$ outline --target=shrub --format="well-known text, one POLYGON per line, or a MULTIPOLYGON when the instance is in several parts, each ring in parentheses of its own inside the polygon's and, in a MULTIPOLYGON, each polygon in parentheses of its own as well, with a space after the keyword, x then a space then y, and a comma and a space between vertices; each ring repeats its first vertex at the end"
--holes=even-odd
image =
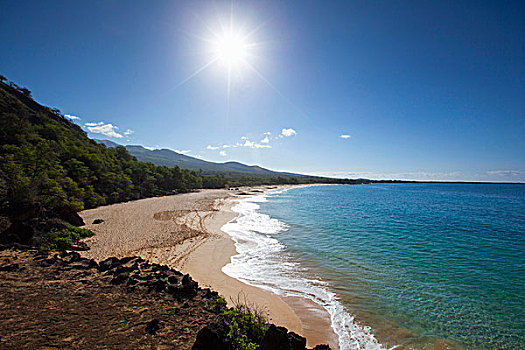
POLYGON ((223 316, 229 329, 227 337, 232 346, 233 350, 258 350, 260 342, 269 326, 268 322, 263 311, 253 305, 248 304, 245 297, 241 300, 240 294, 236 300, 232 300, 233 307, 227 309, 225 299, 221 297, 217 297, 216 306, 222 309, 221 315, 223 316))
POLYGON ((84 238, 92 237, 94 234, 92 231, 73 226, 67 223, 64 227, 55 227, 50 230, 51 242, 49 245, 49 250, 62 250, 66 249, 70 247, 75 243, 84 238))

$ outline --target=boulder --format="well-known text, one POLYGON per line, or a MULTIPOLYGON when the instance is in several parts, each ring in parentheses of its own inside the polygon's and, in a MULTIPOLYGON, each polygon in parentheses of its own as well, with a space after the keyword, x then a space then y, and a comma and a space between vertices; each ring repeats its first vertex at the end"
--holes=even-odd
POLYGON ((120 261, 119 259, 114 257, 111 257, 107 259, 100 262, 99 267, 99 271, 102 272, 112 269, 117 268, 115 267, 120 266, 120 261))
POLYGON ((53 216, 63 220, 74 226, 84 226, 85 224, 83 220, 73 208, 67 205, 65 205, 53 211, 53 216))
POLYGON ((92 223, 93 225, 94 223, 94 225, 103 223, 105 221, 102 219, 95 219, 92 223))
POLYGON ((303 337, 293 332, 289 332, 288 335, 289 342, 290 344, 290 348, 293 350, 304 350, 306 347, 306 338, 303 337))
POLYGON ((262 350, 290 350, 290 343, 287 334, 287 329, 283 327, 277 327, 272 324, 268 329, 265 334, 261 341, 259 349, 262 350))
POLYGON ((199 331, 196 337, 196 340, 191 350, 230 350, 230 346, 226 339, 227 329, 225 323, 211 323, 199 331))

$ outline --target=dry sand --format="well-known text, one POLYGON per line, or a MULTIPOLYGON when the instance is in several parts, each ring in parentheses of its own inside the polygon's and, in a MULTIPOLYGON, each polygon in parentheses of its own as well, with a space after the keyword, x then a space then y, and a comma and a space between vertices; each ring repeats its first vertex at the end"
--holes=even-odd
POLYGON ((83 254, 87 257, 102 260, 111 256, 121 257, 137 255, 156 263, 164 264, 190 274, 199 284, 216 290, 229 301, 240 297, 266 311, 271 321, 307 337, 309 347, 325 342, 337 349, 337 338, 332 329, 328 313, 318 305, 306 299, 300 298, 282 298, 270 292, 243 283, 224 274, 221 269, 236 252, 233 240, 221 230, 222 226, 237 216, 231 209, 240 192, 223 190, 203 190, 198 192, 162 197, 145 199, 87 210, 80 213, 87 225, 97 235, 86 240, 91 249, 83 254), (96 219, 105 220, 100 224, 91 224, 96 219))

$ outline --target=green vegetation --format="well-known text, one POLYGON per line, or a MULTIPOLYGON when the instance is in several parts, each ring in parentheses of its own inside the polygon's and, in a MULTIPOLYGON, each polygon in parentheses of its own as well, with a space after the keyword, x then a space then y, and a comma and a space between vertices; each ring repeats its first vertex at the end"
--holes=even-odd
POLYGON ((51 239, 50 245, 40 247, 44 249, 55 250, 63 250, 68 248, 82 239, 94 236, 93 232, 89 230, 76 227, 69 224, 65 224, 64 227, 59 228, 57 227, 51 228, 49 236, 51 239))
POLYGON ((196 172, 175 167, 171 168, 140 162, 128 153, 124 147, 108 148, 89 139, 80 127, 70 122, 57 111, 41 106, 30 98, 30 93, 12 84, 0 83, 0 210, 4 211, 26 204, 39 203, 47 211, 69 204, 77 211, 102 205, 177 192, 185 192, 202 187, 202 177, 196 172))
POLYGON ((262 339, 269 326, 268 321, 261 311, 254 307, 247 304, 245 299, 242 303, 239 296, 232 308, 227 308, 225 298, 217 297, 216 307, 218 307, 229 329, 227 336, 233 350, 257 350, 262 339))

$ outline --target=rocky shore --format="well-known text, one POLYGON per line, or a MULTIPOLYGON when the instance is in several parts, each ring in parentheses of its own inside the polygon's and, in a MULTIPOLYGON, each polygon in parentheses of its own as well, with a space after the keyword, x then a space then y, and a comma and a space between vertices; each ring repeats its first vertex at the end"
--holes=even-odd
MULTIPOLYGON (((0 317, 3 321, 0 325, 0 349, 39 348, 112 348, 136 349, 140 348, 177 349, 233 349, 227 336, 228 326, 223 311, 218 305, 218 293, 206 288, 202 288, 187 274, 183 274, 164 265, 150 263, 139 257, 109 258, 99 262, 82 257, 75 251, 47 252, 28 249, 21 247, 3 247, 0 252, 0 317)), ((282 327, 270 325, 259 345, 260 350, 283 349, 306 350, 306 339, 282 327)), ((324 345, 318 345, 315 349, 330 349, 324 345)))

